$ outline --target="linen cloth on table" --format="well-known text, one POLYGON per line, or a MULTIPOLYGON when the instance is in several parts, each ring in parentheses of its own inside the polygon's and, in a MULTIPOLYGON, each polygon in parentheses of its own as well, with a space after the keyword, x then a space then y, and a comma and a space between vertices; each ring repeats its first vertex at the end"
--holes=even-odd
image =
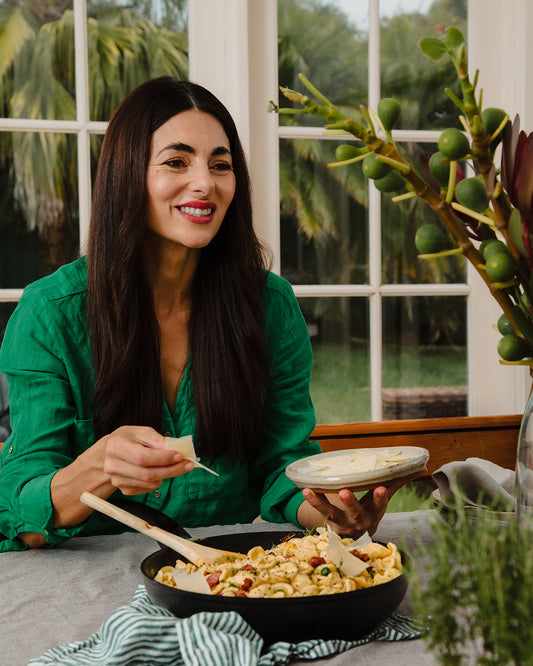
POLYGON ((445 505, 450 505, 458 500, 468 506, 482 508, 487 506, 502 511, 514 511, 515 471, 501 467, 490 461, 479 458, 472 457, 464 461, 457 461, 446 464, 434 472, 432 476, 436 484, 439 495, 438 499, 445 505))
POLYGON ((372 641, 394 641, 419 638, 420 632, 409 618, 394 614, 370 633, 354 641, 316 639, 294 644, 279 642, 265 647, 263 641, 253 628, 234 612, 220 613, 202 612, 185 619, 178 619, 168 610, 151 602, 144 585, 139 585, 131 603, 116 610, 105 620, 100 629, 86 640, 52 648, 40 657, 29 661, 27 666, 146 666, 181 665, 188 666, 275 666, 287 664, 293 659, 311 660, 332 655, 372 641))

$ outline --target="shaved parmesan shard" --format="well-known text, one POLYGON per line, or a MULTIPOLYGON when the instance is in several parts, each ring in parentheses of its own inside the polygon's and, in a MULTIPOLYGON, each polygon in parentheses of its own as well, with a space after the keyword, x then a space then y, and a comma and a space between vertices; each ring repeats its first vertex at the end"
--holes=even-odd
POLYGON ((364 532, 362 535, 351 544, 350 545, 350 549, 359 548, 369 545, 369 544, 374 543, 373 542, 368 532, 364 532))
POLYGON ((178 589, 193 592, 205 594, 212 594, 211 590, 203 574, 200 571, 188 573, 183 569, 174 569, 172 575, 178 589))
POLYGON ((324 457, 322 456, 318 459, 309 461, 310 466, 315 468, 314 473, 320 476, 338 476, 352 472, 367 472, 391 466, 407 460, 409 458, 404 453, 401 448, 393 447, 392 448, 362 449, 357 450, 345 455, 324 457))
POLYGON ((172 449, 181 453, 184 459, 191 461, 197 466, 217 476, 220 474, 200 463, 195 451, 192 436, 188 435, 179 438, 165 437, 165 445, 167 449, 172 449))
POLYGON ((193 440, 191 435, 187 435, 179 438, 165 437, 165 444, 167 449, 172 449, 181 453, 184 458, 191 459, 191 458, 196 459, 196 453, 194 447, 193 440))
POLYGON ((328 556, 342 572, 349 576, 356 576, 360 574, 370 566, 361 560, 350 552, 347 547, 342 544, 340 538, 328 525, 327 529, 328 535, 328 547, 326 552, 328 556))

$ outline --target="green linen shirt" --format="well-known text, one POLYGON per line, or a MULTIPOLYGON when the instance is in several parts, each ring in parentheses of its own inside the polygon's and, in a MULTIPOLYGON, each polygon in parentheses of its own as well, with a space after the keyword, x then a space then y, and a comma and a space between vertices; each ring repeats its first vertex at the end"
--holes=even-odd
MULTIPOLYGON (((45 534, 49 545, 59 544, 73 536, 124 531, 125 527, 95 512, 80 525, 66 529, 54 529, 50 485, 53 475, 94 443, 92 412, 93 375, 86 323, 87 277, 86 258, 81 258, 27 287, 8 324, 0 354, 0 368, 8 377, 12 432, 3 447, 0 458, 0 530, 7 538, 0 542, 0 550, 25 549, 25 544, 15 536, 23 530, 45 534)), ((251 464, 240 465, 225 454, 210 466, 221 475, 217 478, 199 467, 179 477, 165 480, 159 489, 130 498, 166 513, 184 526, 195 527, 206 525, 249 522, 260 513, 265 520, 276 522, 296 522, 297 508, 303 500, 302 494, 284 474, 285 467, 294 460, 320 452, 319 444, 308 439, 316 423, 309 389, 312 353, 307 327, 289 282, 269 272, 264 296, 266 330, 271 356, 270 381, 264 406, 264 428, 258 452, 251 464)), ((188 394, 191 378, 188 366, 172 414, 163 399, 160 433, 175 437, 193 434, 195 427, 195 409, 188 406, 188 394)))

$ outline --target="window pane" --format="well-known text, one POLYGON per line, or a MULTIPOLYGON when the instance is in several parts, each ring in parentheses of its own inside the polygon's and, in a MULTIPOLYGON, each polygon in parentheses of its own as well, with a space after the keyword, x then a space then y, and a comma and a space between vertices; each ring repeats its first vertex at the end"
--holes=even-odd
POLYGON ((94 183, 99 157, 104 136, 103 134, 93 134, 90 138, 91 165, 91 182, 94 183))
MULTIPOLYGON (((278 0, 278 78, 280 85, 308 93, 298 78, 298 73, 304 73, 316 87, 338 106, 349 107, 348 113, 357 119, 361 119, 359 104, 367 104, 368 94, 368 37, 367 33, 368 11, 366 2, 355 2, 347 3, 322 0, 278 0)), ((280 125, 323 126, 321 119, 306 115, 279 115, 280 125)), ((280 94, 279 106, 288 107, 292 105, 280 94)))
POLYGON ((430 36, 438 37, 446 27, 453 25, 467 35, 467 0, 458 0, 452 3, 434 2, 430 0, 418 0, 413 11, 413 1, 397 0, 391 12, 391 2, 380 3, 381 97, 395 97, 401 101, 403 108, 396 128, 423 129, 439 129, 451 126, 461 127, 458 118, 459 112, 445 92, 447 87, 458 93, 459 86, 454 68, 450 58, 444 57, 435 62, 422 53, 418 45, 419 39, 430 36))
POLYGON ((56 120, 61 119, 76 119, 75 96, 73 22, 72 2, 52 3, 15 1, 0 3, 0 33, 4 30, 11 38, 2 41, 2 79, 0 83, 0 117, 56 120))
POLYGON ((311 393, 316 412, 317 424, 368 421, 371 415, 370 401, 369 334, 368 300, 363 298, 336 298, 299 298, 300 307, 308 324, 314 356, 311 385, 311 393))
POLYGON ((341 168, 328 168, 327 164, 335 161, 335 149, 339 142, 327 140, 281 140, 280 144, 281 236, 281 274, 294 284, 333 284, 366 283, 368 279, 368 222, 367 217, 368 183, 362 174, 360 163, 341 168))
MULTIPOLYGON (((382 194, 382 282, 388 284, 437 283, 460 283, 466 281, 466 260, 461 256, 453 256, 429 260, 419 259, 414 242, 417 229, 426 224, 432 224, 442 229, 452 245, 453 241, 436 215, 425 202, 417 198, 394 202, 392 194, 382 194)), ((435 144, 422 143, 399 144, 399 149, 407 161, 429 182, 426 169, 423 165, 438 148, 435 144)))
POLYGON ((182 80, 188 78, 188 47, 187 36, 188 4, 186 0, 133 0, 126 5, 116 2, 88 2, 88 36, 90 115, 92 120, 107 121, 116 107, 133 88, 147 79, 163 75, 171 75, 182 80))
POLYGON ((1 245, 2 251, 0 265, 0 288, 21 288, 38 278, 50 273, 61 265, 73 260, 78 254, 79 242, 79 217, 77 193, 77 144, 75 135, 32 132, 1 132, 0 137, 0 192, 2 211, 0 222, 1 245))
POLYGON ((0 302, 0 345, 1 345, 4 335, 5 330, 7 323, 17 304, 18 303, 6 302, 0 302))
POLYGON ((433 417, 467 415, 466 302, 465 297, 428 296, 424 297, 388 297, 383 299, 383 419, 433 417))

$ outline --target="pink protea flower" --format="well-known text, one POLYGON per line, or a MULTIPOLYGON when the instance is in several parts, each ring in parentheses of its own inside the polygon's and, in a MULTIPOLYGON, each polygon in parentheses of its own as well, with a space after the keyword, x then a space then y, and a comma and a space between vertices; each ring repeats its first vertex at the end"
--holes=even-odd
POLYGON ((533 233, 533 132, 528 135, 520 128, 520 120, 517 114, 512 124, 508 123, 502 133, 502 166, 501 177, 502 185, 512 205, 519 211, 521 219, 523 241, 531 264, 533 259, 531 249, 531 240, 533 233))

